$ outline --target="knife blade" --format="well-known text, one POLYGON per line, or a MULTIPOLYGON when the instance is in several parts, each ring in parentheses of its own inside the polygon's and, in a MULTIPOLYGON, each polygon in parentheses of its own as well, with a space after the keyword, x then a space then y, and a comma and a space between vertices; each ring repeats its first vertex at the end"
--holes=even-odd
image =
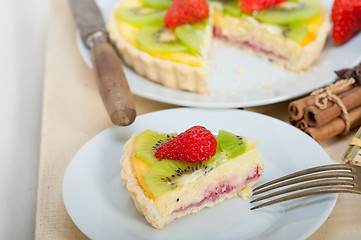
POLYGON ((102 14, 94 0, 69 0, 70 4, 76 24, 80 32, 81 38, 86 46, 90 49, 93 69, 101 98, 113 124, 120 126, 127 126, 134 122, 136 117, 136 113, 129 86, 126 78, 119 58, 109 40, 102 14))

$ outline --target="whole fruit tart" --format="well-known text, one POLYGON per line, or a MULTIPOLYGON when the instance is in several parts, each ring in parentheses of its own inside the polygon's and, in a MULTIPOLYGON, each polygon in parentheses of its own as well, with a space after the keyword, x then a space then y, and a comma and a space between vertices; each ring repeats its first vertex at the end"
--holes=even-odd
POLYGON ((210 93, 208 78, 209 73, 207 59, 211 48, 210 44, 213 36, 220 38, 238 48, 244 49, 269 60, 289 70, 297 72, 307 70, 319 55, 323 47, 330 28, 330 21, 322 4, 319 0, 213 0, 209 2, 201 0, 124 0, 114 8, 109 17, 107 27, 110 37, 117 47, 125 62, 139 74, 151 80, 171 88, 200 93, 210 93))
POLYGON ((138 135, 133 135, 124 146, 124 155, 120 161, 122 168, 121 176, 125 180, 127 189, 134 201, 135 205, 139 211, 153 227, 160 229, 175 219, 192 213, 196 213, 206 207, 213 207, 226 199, 238 196, 246 199, 252 195, 251 186, 257 182, 263 173, 264 164, 261 160, 261 155, 257 147, 258 141, 237 135, 227 131, 219 130, 218 135, 214 135, 203 126, 195 126, 181 133, 166 133, 150 130, 146 130, 138 135))

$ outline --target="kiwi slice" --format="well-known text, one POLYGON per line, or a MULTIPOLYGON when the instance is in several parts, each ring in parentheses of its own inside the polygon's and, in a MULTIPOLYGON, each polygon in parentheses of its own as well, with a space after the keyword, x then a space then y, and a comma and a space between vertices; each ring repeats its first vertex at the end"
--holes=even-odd
POLYGON ((175 28, 175 34, 178 39, 184 44, 189 47, 190 50, 193 51, 201 56, 203 39, 204 32, 200 30, 195 28, 190 24, 184 24, 175 28))
POLYGON ((239 156, 240 155, 253 148, 257 145, 258 141, 251 139, 239 136, 227 131, 223 130, 219 130, 217 138, 217 143, 219 144, 221 149, 226 153, 229 158, 234 158, 239 156))
POLYGON ((177 133, 171 133, 169 134, 150 130, 146 130, 141 133, 138 136, 134 151, 136 157, 146 163, 151 165, 154 164, 159 161, 154 155, 157 150, 157 148, 177 136, 177 133))
POLYGON ((172 2, 172 0, 143 0, 144 5, 147 7, 148 7, 156 9, 168 9, 172 2))
POLYGON ((211 158, 203 162, 202 163, 203 168, 205 171, 205 175, 206 175, 215 168, 220 165, 228 161, 228 158, 225 152, 223 151, 222 150, 218 143, 217 145, 217 149, 215 155, 211 158))
POLYGON ((166 159, 157 162, 151 166, 147 172, 144 177, 145 182, 148 186, 153 196, 157 196, 165 192, 173 189, 188 182, 206 175, 216 167, 227 161, 228 159, 224 152, 222 152, 219 147, 216 153, 213 157, 203 162, 192 163, 166 159))
POLYGON ((318 3, 313 0, 300 0, 296 2, 292 1, 287 1, 277 5, 274 7, 270 8, 260 11, 254 13, 253 16, 258 20, 262 22, 274 24, 288 24, 307 20, 313 18, 317 16, 321 13, 321 7, 318 3))
POLYGON ((154 25, 162 25, 164 22, 164 17, 166 13, 166 10, 159 10, 152 8, 139 7, 135 8, 119 8, 117 12, 118 17, 123 20, 135 26, 154 25))
POLYGON ((303 23, 296 23, 294 24, 286 25, 282 26, 283 28, 283 35, 288 38, 293 40, 301 44, 307 36, 308 34, 309 33, 307 24, 303 23))
POLYGON ((179 185, 182 184, 181 177, 187 175, 187 173, 193 173, 200 170, 201 164, 197 163, 188 163, 176 160, 172 160, 164 159, 152 165, 147 172, 144 177, 145 182, 148 186, 153 196, 157 196, 165 192, 175 188, 179 185))
POLYGON ((167 29, 162 26, 145 26, 140 28, 136 35, 136 40, 139 47, 143 50, 148 52, 163 53, 168 53, 187 52, 189 51, 188 47, 179 41, 175 35, 171 30, 167 29))
POLYGON ((228 2, 223 5, 223 13, 227 15, 233 16, 234 17, 238 17, 242 15, 244 13, 240 10, 239 5, 239 1, 237 0, 233 0, 228 2))

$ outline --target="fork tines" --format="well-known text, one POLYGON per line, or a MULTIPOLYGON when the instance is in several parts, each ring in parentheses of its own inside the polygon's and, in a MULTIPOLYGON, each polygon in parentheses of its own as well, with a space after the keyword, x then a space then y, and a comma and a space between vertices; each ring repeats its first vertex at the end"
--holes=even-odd
POLYGON ((296 172, 261 185, 253 189, 253 196, 261 194, 273 190, 278 190, 257 198, 250 202, 253 203, 272 198, 286 193, 290 193, 288 195, 271 200, 250 208, 252 210, 277 203, 306 196, 327 193, 338 193, 342 192, 351 193, 356 193, 361 194, 360 189, 355 189, 358 180, 357 173, 361 171, 361 167, 353 165, 341 164, 333 164, 331 165, 319 166, 296 172))

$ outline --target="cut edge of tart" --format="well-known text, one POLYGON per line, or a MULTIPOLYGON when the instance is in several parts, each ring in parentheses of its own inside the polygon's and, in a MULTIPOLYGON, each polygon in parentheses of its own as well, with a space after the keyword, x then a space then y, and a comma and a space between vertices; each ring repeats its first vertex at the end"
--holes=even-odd
POLYGON ((136 47, 122 36, 119 31, 119 25, 122 21, 117 18, 117 11, 127 1, 124 1, 113 8, 108 18, 107 29, 110 38, 117 48, 118 51, 125 63, 137 73, 153 81, 170 88, 205 94, 210 93, 208 78, 209 73, 206 54, 208 56, 212 37, 212 28, 211 17, 209 17, 209 22, 205 28, 204 34, 203 51, 204 56, 190 56, 188 65, 182 62, 182 58, 188 54, 181 54, 178 60, 169 60, 166 55, 158 54, 153 55, 136 47))
MULTIPOLYGON (((261 155, 254 140, 253 146, 249 149, 241 149, 242 154, 234 158, 227 157, 227 160, 219 165, 206 165, 213 166, 212 170, 207 169, 206 173, 200 170, 193 170, 192 174, 188 173, 181 177, 182 183, 171 189, 153 195, 142 177, 155 165, 150 166, 143 161, 137 158, 135 154, 135 149, 138 139, 138 135, 133 135, 124 145, 124 154, 120 161, 122 168, 121 175, 126 184, 126 187, 134 202, 136 207, 145 217, 148 222, 154 227, 160 229, 175 219, 190 214, 197 213, 202 209, 206 207, 210 208, 215 206, 227 199, 239 196, 245 199, 249 198, 252 194, 251 186, 255 184, 263 173, 264 164, 261 160, 261 155)), ((158 162, 167 161, 176 161, 166 159, 158 162)))
MULTIPOLYGON (((258 21, 253 17, 245 15, 241 17, 233 17, 223 13, 224 6, 219 3, 214 4, 214 35, 219 38, 242 49, 272 62, 293 72, 301 72, 309 69, 311 65, 319 56, 323 48, 331 26, 330 20, 322 3, 318 0, 311 0, 321 6, 321 15, 307 21, 306 22, 309 33, 304 41, 300 43, 289 38, 283 36, 282 27, 275 24, 269 24, 258 21)), ((286 4, 292 4, 292 1, 286 4)))

